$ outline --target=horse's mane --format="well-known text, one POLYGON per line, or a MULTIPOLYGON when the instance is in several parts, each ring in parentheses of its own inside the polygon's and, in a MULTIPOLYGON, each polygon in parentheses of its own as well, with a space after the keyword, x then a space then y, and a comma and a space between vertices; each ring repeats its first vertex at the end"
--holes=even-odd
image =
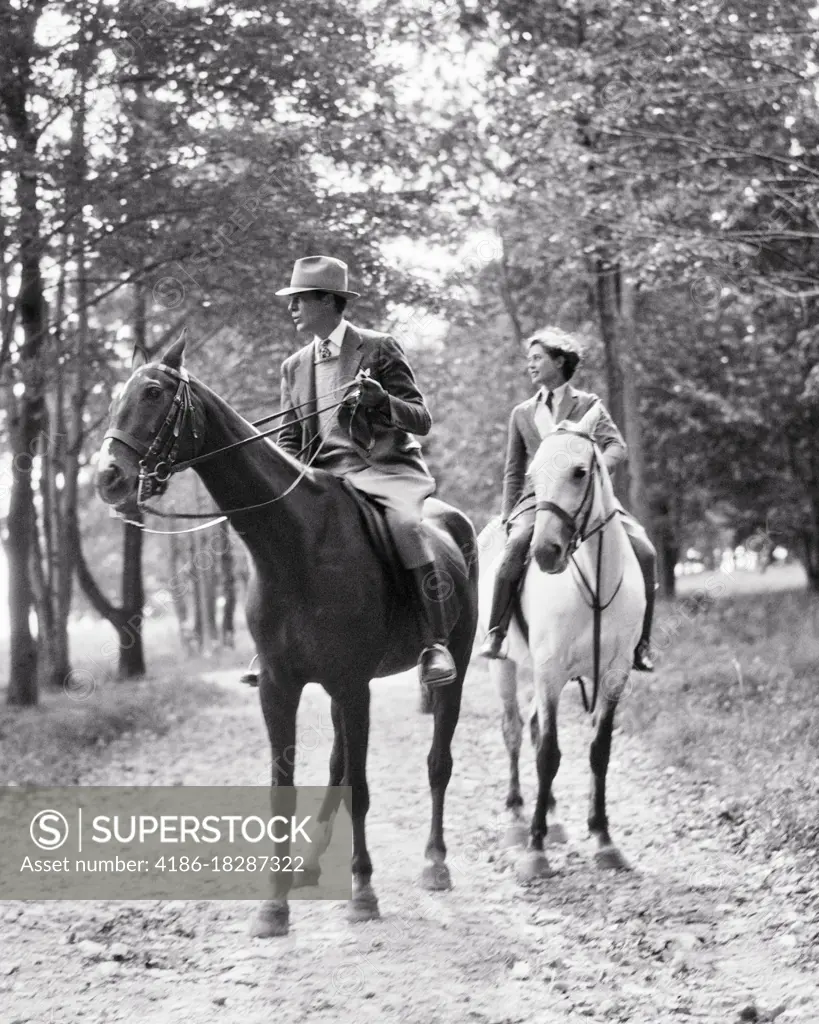
MULTIPOLYGON (((234 421, 237 432, 243 436, 261 435, 262 432, 210 387, 193 374, 189 374, 191 384, 196 386, 210 405, 214 406, 230 421, 234 421)), ((303 463, 282 448, 269 437, 260 437, 260 441, 252 445, 246 446, 248 451, 263 452, 290 466, 297 473, 304 472, 306 477, 312 480, 315 476, 315 471, 311 469, 306 469, 303 463)))

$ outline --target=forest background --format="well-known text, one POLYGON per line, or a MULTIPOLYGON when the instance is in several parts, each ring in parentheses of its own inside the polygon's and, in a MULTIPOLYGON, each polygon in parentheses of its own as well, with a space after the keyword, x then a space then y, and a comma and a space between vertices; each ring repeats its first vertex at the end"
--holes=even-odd
MULTIPOLYGON (((6 562, 0 580, 8 592, 8 656, 0 671, 9 705, 29 705, 72 678, 71 624, 84 615, 109 621, 114 674, 126 679, 145 672, 145 618, 173 612, 188 645, 231 644, 246 571, 243 549, 227 529, 172 539, 143 534, 112 519, 93 491, 93 470, 111 398, 125 378, 134 346, 154 357, 187 327, 189 368, 250 419, 276 411, 281 360, 298 345, 277 288, 288 282, 294 258, 319 251, 345 259, 360 298, 349 312, 355 323, 391 332, 407 348, 435 424, 423 445, 441 494, 483 526, 498 510, 509 412, 529 392, 522 345, 529 332, 551 323, 580 334, 588 352, 575 382, 602 395, 626 437, 630 458, 615 482, 623 502, 645 523, 660 552, 663 592, 669 597, 691 549, 707 569, 740 543, 766 560, 777 550, 801 565, 808 591, 819 590, 819 230, 818 9, 805 2, 422 2, 404 0, 167 2, 0 0, 0 518, 6 562)), ((166 508, 210 507, 197 479, 176 480, 166 508)))

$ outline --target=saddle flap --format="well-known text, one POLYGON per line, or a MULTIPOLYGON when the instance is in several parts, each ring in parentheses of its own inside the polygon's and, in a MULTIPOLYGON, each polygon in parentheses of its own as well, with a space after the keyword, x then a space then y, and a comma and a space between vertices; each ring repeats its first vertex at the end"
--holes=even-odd
POLYGON ((396 571, 401 567, 398 552, 384 515, 377 503, 362 492, 357 489, 343 477, 339 480, 347 492, 353 499, 359 512, 368 540, 378 556, 387 566, 396 571))
MULTIPOLYGON (((403 568, 398 549, 381 507, 378 502, 356 488, 344 478, 340 478, 340 482, 353 499, 359 512, 366 534, 377 556, 391 572, 396 596, 403 600, 411 599, 412 590, 407 577, 409 571, 403 568)), ((440 551, 433 560, 435 566, 425 587, 429 596, 435 596, 443 608, 443 614, 449 632, 460 615, 460 606, 452 574, 458 571, 457 567, 441 557, 440 551)), ((425 512, 435 506, 436 498, 426 498, 425 512)))

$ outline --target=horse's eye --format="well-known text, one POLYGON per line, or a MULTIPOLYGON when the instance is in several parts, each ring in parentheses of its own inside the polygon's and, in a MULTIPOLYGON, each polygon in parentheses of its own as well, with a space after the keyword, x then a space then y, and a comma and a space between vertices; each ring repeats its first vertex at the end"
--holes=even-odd
POLYGON ((157 385, 153 384, 148 386, 145 390, 147 397, 151 399, 157 399, 161 397, 162 391, 161 387, 157 385))
POLYGON ((587 470, 583 467, 577 467, 573 470, 573 478, 577 480, 583 479, 587 475, 587 470))

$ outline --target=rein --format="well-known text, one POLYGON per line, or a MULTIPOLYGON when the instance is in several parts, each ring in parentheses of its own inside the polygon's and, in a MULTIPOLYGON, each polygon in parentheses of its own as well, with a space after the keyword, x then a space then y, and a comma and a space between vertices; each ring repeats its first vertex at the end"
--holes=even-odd
MULTIPOLYGON (((189 418, 194 441, 198 439, 188 372, 182 367, 178 370, 160 363, 159 369, 177 380, 178 386, 166 418, 150 445, 129 433, 113 428, 108 430, 104 437, 121 441, 140 455, 137 503, 140 512, 147 512, 161 518, 178 519, 208 519, 208 522, 183 530, 168 531, 148 529, 139 521, 126 518, 112 509, 110 514, 128 524, 139 527, 143 532, 166 535, 190 533, 211 527, 227 520, 230 514, 252 511, 276 503, 290 494, 303 479, 318 457, 328 438, 323 438, 321 443, 290 486, 281 494, 267 501, 227 510, 216 518, 212 518, 213 513, 174 513, 164 512, 149 505, 148 500, 155 492, 155 484, 166 485, 173 475, 193 466, 267 437, 280 431, 280 425, 204 454, 177 463, 175 459, 185 421, 189 418), (149 459, 155 459, 153 469, 148 469, 149 459)), ((289 420, 287 425, 303 422, 315 415, 336 410, 344 404, 343 399, 328 406, 289 420)), ((289 409, 262 418, 251 425, 255 426, 289 415, 293 410, 289 409)), ((320 397, 325 398, 342 390, 346 391, 354 380, 332 389, 320 397)), ((317 434, 299 451, 299 456, 316 440, 317 434)), ((294 408, 301 408, 313 402, 306 402, 294 408)))
POLYGON ((616 510, 611 511, 603 520, 586 533, 593 505, 592 487, 596 478, 601 472, 597 444, 591 435, 579 431, 562 428, 558 432, 571 433, 584 438, 592 443, 593 463, 587 485, 579 506, 573 516, 551 501, 538 501, 535 505, 536 511, 551 511, 573 531, 569 542, 570 558, 589 597, 588 607, 593 611, 593 686, 591 703, 589 703, 582 677, 578 677, 585 711, 593 714, 596 708, 599 693, 602 622, 602 614, 613 602, 622 587, 624 576, 621 576, 611 597, 604 605, 600 601, 600 595, 605 526, 618 514, 616 510), (588 580, 574 556, 579 546, 599 533, 600 537, 596 558, 594 587, 588 580), (588 498, 589 500, 582 524, 578 526, 577 520, 588 498))

